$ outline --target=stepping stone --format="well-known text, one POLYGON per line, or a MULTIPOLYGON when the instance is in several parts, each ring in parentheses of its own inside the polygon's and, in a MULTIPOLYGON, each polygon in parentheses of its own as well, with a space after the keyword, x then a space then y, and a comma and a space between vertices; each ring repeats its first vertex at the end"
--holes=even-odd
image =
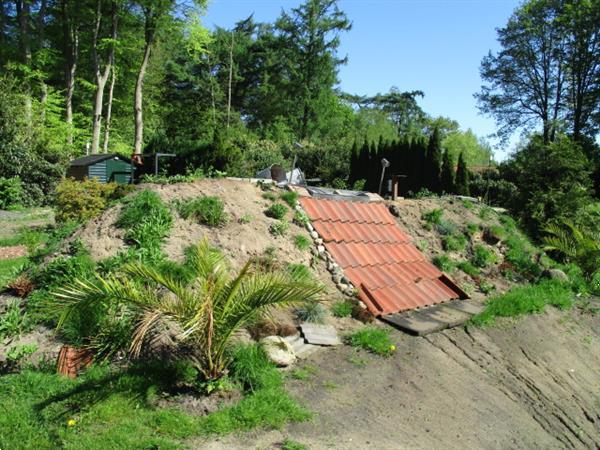
POLYGON ((295 354, 298 358, 302 359, 307 357, 315 351, 320 348, 318 345, 307 344, 302 336, 299 333, 293 336, 283 337, 291 346, 295 354))
POLYGON ((430 319, 446 323, 450 329, 457 326, 463 324, 471 318, 471 315, 465 312, 450 308, 443 305, 437 305, 432 307, 417 311, 416 315, 430 319))
POLYGON ((329 325, 314 324, 305 322, 300 325, 301 331, 304 337, 305 341, 309 344, 331 346, 340 345, 341 342, 334 327, 329 325))
POLYGON ((400 329, 401 330, 417 336, 422 336, 448 328, 448 324, 425 316, 418 315, 417 312, 410 312, 408 313, 387 315, 380 318, 382 320, 400 329))
POLYGON ((481 313, 485 308, 483 305, 479 305, 468 301, 462 300, 457 300, 457 301, 446 303, 445 306, 473 315, 481 313))

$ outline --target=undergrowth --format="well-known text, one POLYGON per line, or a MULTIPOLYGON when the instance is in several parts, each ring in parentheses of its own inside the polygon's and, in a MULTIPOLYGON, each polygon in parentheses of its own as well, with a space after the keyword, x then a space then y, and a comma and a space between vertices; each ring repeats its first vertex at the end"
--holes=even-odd
POLYGON ((373 327, 366 327, 355 332, 347 336, 347 341, 351 346, 361 348, 379 355, 381 356, 388 357, 395 351, 395 346, 389 336, 389 330, 373 327))
POLYGON ((225 224, 227 221, 227 216, 224 210, 224 204, 218 197, 210 196, 203 196, 195 199, 182 202, 178 205, 178 210, 181 216, 185 219, 193 219, 202 224, 215 227, 225 224))
POLYGON ((280 219, 279 220, 284 218, 287 212, 288 208, 284 204, 280 203, 275 203, 265 210, 265 215, 272 218, 276 219, 280 219))

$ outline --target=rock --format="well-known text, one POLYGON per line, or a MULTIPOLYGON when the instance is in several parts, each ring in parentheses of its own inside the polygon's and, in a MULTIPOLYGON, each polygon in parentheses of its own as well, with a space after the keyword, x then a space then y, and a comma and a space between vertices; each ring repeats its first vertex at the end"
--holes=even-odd
POLYGON ((323 243, 323 239, 321 238, 317 238, 316 240, 315 238, 315 243, 318 245, 322 245, 323 243))
POLYGON ((490 228, 485 228, 483 232, 482 237, 485 242, 490 245, 495 245, 499 243, 502 239, 500 235, 490 228))
POLYGON ((341 279, 341 283, 344 284, 348 285, 350 284, 350 280, 344 276, 341 279))
POLYGON ((311 223, 309 222, 306 223, 306 228, 309 232, 313 232, 314 229, 311 223))
POLYGON ((317 248, 318 253, 324 256, 325 256, 325 247, 322 245, 318 245, 317 248))
POLYGON ((569 282, 569 278, 565 273, 565 272, 559 269, 547 269, 542 272, 542 277, 550 279, 562 281, 567 282, 569 282))
POLYGON ((260 340, 261 345, 270 360, 279 367, 286 367, 292 364, 296 361, 296 356, 292 347, 286 340, 279 336, 269 336, 260 340))
POLYGON ((396 217, 400 217, 401 213, 401 212, 397 205, 393 204, 392 203, 389 207, 389 210, 392 215, 396 217))
MULTIPOLYGON (((337 285, 341 284, 342 277, 341 274, 337 273, 334 273, 332 277, 333 282, 337 285)), ((339 286, 338 287, 339 289, 339 286)))
POLYGON ((313 230, 313 231, 310 232, 310 236, 315 240, 319 238, 319 236, 317 232, 313 230))

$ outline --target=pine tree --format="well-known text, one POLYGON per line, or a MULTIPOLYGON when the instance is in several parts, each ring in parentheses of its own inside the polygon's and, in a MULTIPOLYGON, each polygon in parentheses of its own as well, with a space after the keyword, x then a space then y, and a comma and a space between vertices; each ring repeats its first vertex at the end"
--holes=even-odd
POLYGON ((455 189, 457 194, 462 195, 470 195, 469 184, 469 176, 468 171, 464 157, 462 151, 459 156, 456 174, 455 183, 455 189))
POLYGON ((442 163, 442 154, 441 139, 438 127, 435 127, 430 137, 427 151, 425 169, 425 177, 426 187, 433 192, 440 193, 441 191, 440 172, 442 163))
POLYGON ((448 194, 455 192, 455 180, 454 167, 452 158, 449 151, 445 151, 442 164, 441 175, 441 185, 442 191, 448 194))

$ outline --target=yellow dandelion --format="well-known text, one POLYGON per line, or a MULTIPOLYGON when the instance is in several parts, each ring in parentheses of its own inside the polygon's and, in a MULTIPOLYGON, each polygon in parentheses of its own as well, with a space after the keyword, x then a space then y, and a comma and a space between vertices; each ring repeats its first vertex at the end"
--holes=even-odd
POLYGON ((74 419, 69 419, 67 422, 67 426, 70 427, 72 427, 76 425, 76 420, 74 419))
POLYGON ((396 346, 394 345, 390 345, 390 347, 389 347, 391 351, 395 351, 396 350, 396 346))

